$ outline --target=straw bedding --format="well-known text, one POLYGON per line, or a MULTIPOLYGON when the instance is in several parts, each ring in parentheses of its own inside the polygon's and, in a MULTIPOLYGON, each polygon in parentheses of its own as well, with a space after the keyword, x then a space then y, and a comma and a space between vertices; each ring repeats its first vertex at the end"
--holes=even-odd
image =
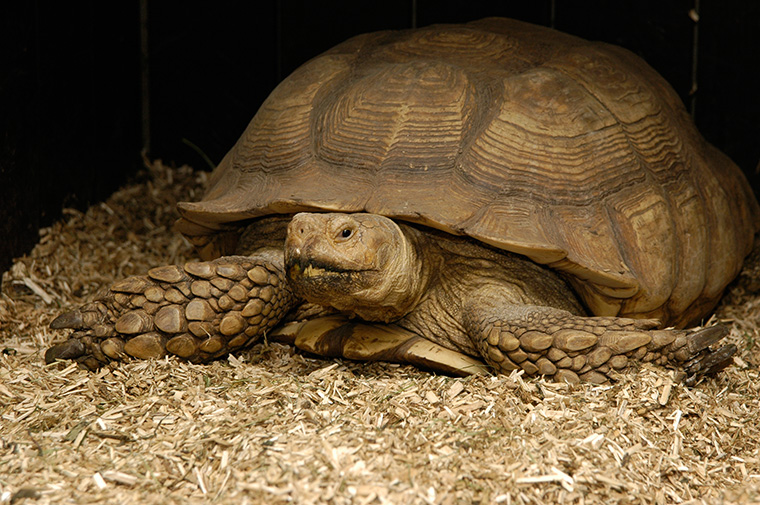
POLYGON ((407 366, 314 359, 283 345, 264 342, 242 353, 208 365, 192 365, 173 358, 113 365, 93 374, 70 364, 43 365, 43 349, 66 336, 47 327, 60 312, 90 300, 103 285, 164 263, 181 263, 193 257, 191 249, 172 229, 176 201, 201 197, 206 174, 154 162, 130 185, 84 213, 67 209, 64 220, 40 232, 39 245, 4 274, 0 302, 0 503, 259 503, 456 504, 479 503, 528 504, 551 503, 583 504, 748 503, 760 500, 760 394, 758 338, 759 273, 750 266, 730 289, 716 315, 732 328, 729 339, 741 348, 734 365, 718 377, 688 389, 673 381, 673 371, 645 365, 608 386, 571 386, 520 376, 454 378, 434 375, 407 366))

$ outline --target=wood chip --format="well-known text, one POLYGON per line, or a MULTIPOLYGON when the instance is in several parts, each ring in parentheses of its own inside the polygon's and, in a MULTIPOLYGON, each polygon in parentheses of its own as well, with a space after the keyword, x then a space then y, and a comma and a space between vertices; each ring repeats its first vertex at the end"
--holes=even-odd
POLYGON ((53 303, 53 297, 46 292, 42 287, 38 285, 35 281, 28 277, 24 277, 22 280, 24 284, 29 288, 47 304, 53 303))
POLYGON ((663 406, 667 405, 670 395, 673 384, 671 379, 668 378, 658 399, 659 405, 663 406))
POLYGON ((97 473, 93 474, 92 479, 96 486, 101 490, 106 489, 107 485, 104 479, 101 475, 102 474, 95 472, 97 473))

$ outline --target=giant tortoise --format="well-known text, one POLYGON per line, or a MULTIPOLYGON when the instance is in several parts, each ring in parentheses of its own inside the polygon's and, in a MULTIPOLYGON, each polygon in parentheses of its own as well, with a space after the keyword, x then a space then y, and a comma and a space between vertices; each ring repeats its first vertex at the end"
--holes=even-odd
POLYGON ((73 358, 90 368, 127 357, 150 358, 172 354, 197 362, 218 358, 267 337, 292 342, 300 348, 319 355, 407 362, 451 373, 522 370, 564 381, 604 381, 636 360, 683 366, 690 377, 719 370, 729 362, 736 347, 709 348, 726 334, 721 325, 688 331, 710 313, 751 249, 760 220, 757 203, 742 173, 729 159, 701 137, 672 88, 642 60, 626 50, 508 19, 486 19, 470 23, 374 33, 354 37, 301 66, 272 92, 231 151, 213 173, 203 201, 180 204, 178 228, 195 245, 204 261, 156 268, 145 275, 119 281, 97 300, 56 319, 51 327, 75 329, 68 340, 49 349, 45 359, 73 358))

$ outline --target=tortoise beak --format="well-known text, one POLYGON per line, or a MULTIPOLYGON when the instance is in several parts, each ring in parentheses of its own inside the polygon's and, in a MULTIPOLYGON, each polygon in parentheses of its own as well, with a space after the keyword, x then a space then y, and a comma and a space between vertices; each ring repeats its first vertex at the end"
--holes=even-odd
POLYGON ((319 233, 318 221, 308 214, 296 214, 289 225, 285 245, 285 264, 288 277, 294 280, 300 278, 302 274, 308 270, 310 265, 309 256, 309 252, 315 249, 319 233))

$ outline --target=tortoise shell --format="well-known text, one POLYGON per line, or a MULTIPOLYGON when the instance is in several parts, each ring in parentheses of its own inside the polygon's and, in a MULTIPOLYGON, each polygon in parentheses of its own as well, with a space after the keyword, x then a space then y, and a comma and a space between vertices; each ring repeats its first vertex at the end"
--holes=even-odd
POLYGON ((659 318, 666 325, 686 325, 706 315, 739 271, 758 227, 758 205, 742 173, 727 157, 702 139, 672 88, 640 58, 619 47, 584 40, 545 28, 506 19, 486 19, 463 25, 442 25, 413 30, 376 32, 355 37, 302 65, 271 93, 236 144, 212 174, 210 188, 201 203, 181 203, 179 228, 197 245, 205 258, 234 253, 224 232, 260 216, 308 211, 369 212, 418 223, 528 257, 562 272, 593 314, 659 318))

